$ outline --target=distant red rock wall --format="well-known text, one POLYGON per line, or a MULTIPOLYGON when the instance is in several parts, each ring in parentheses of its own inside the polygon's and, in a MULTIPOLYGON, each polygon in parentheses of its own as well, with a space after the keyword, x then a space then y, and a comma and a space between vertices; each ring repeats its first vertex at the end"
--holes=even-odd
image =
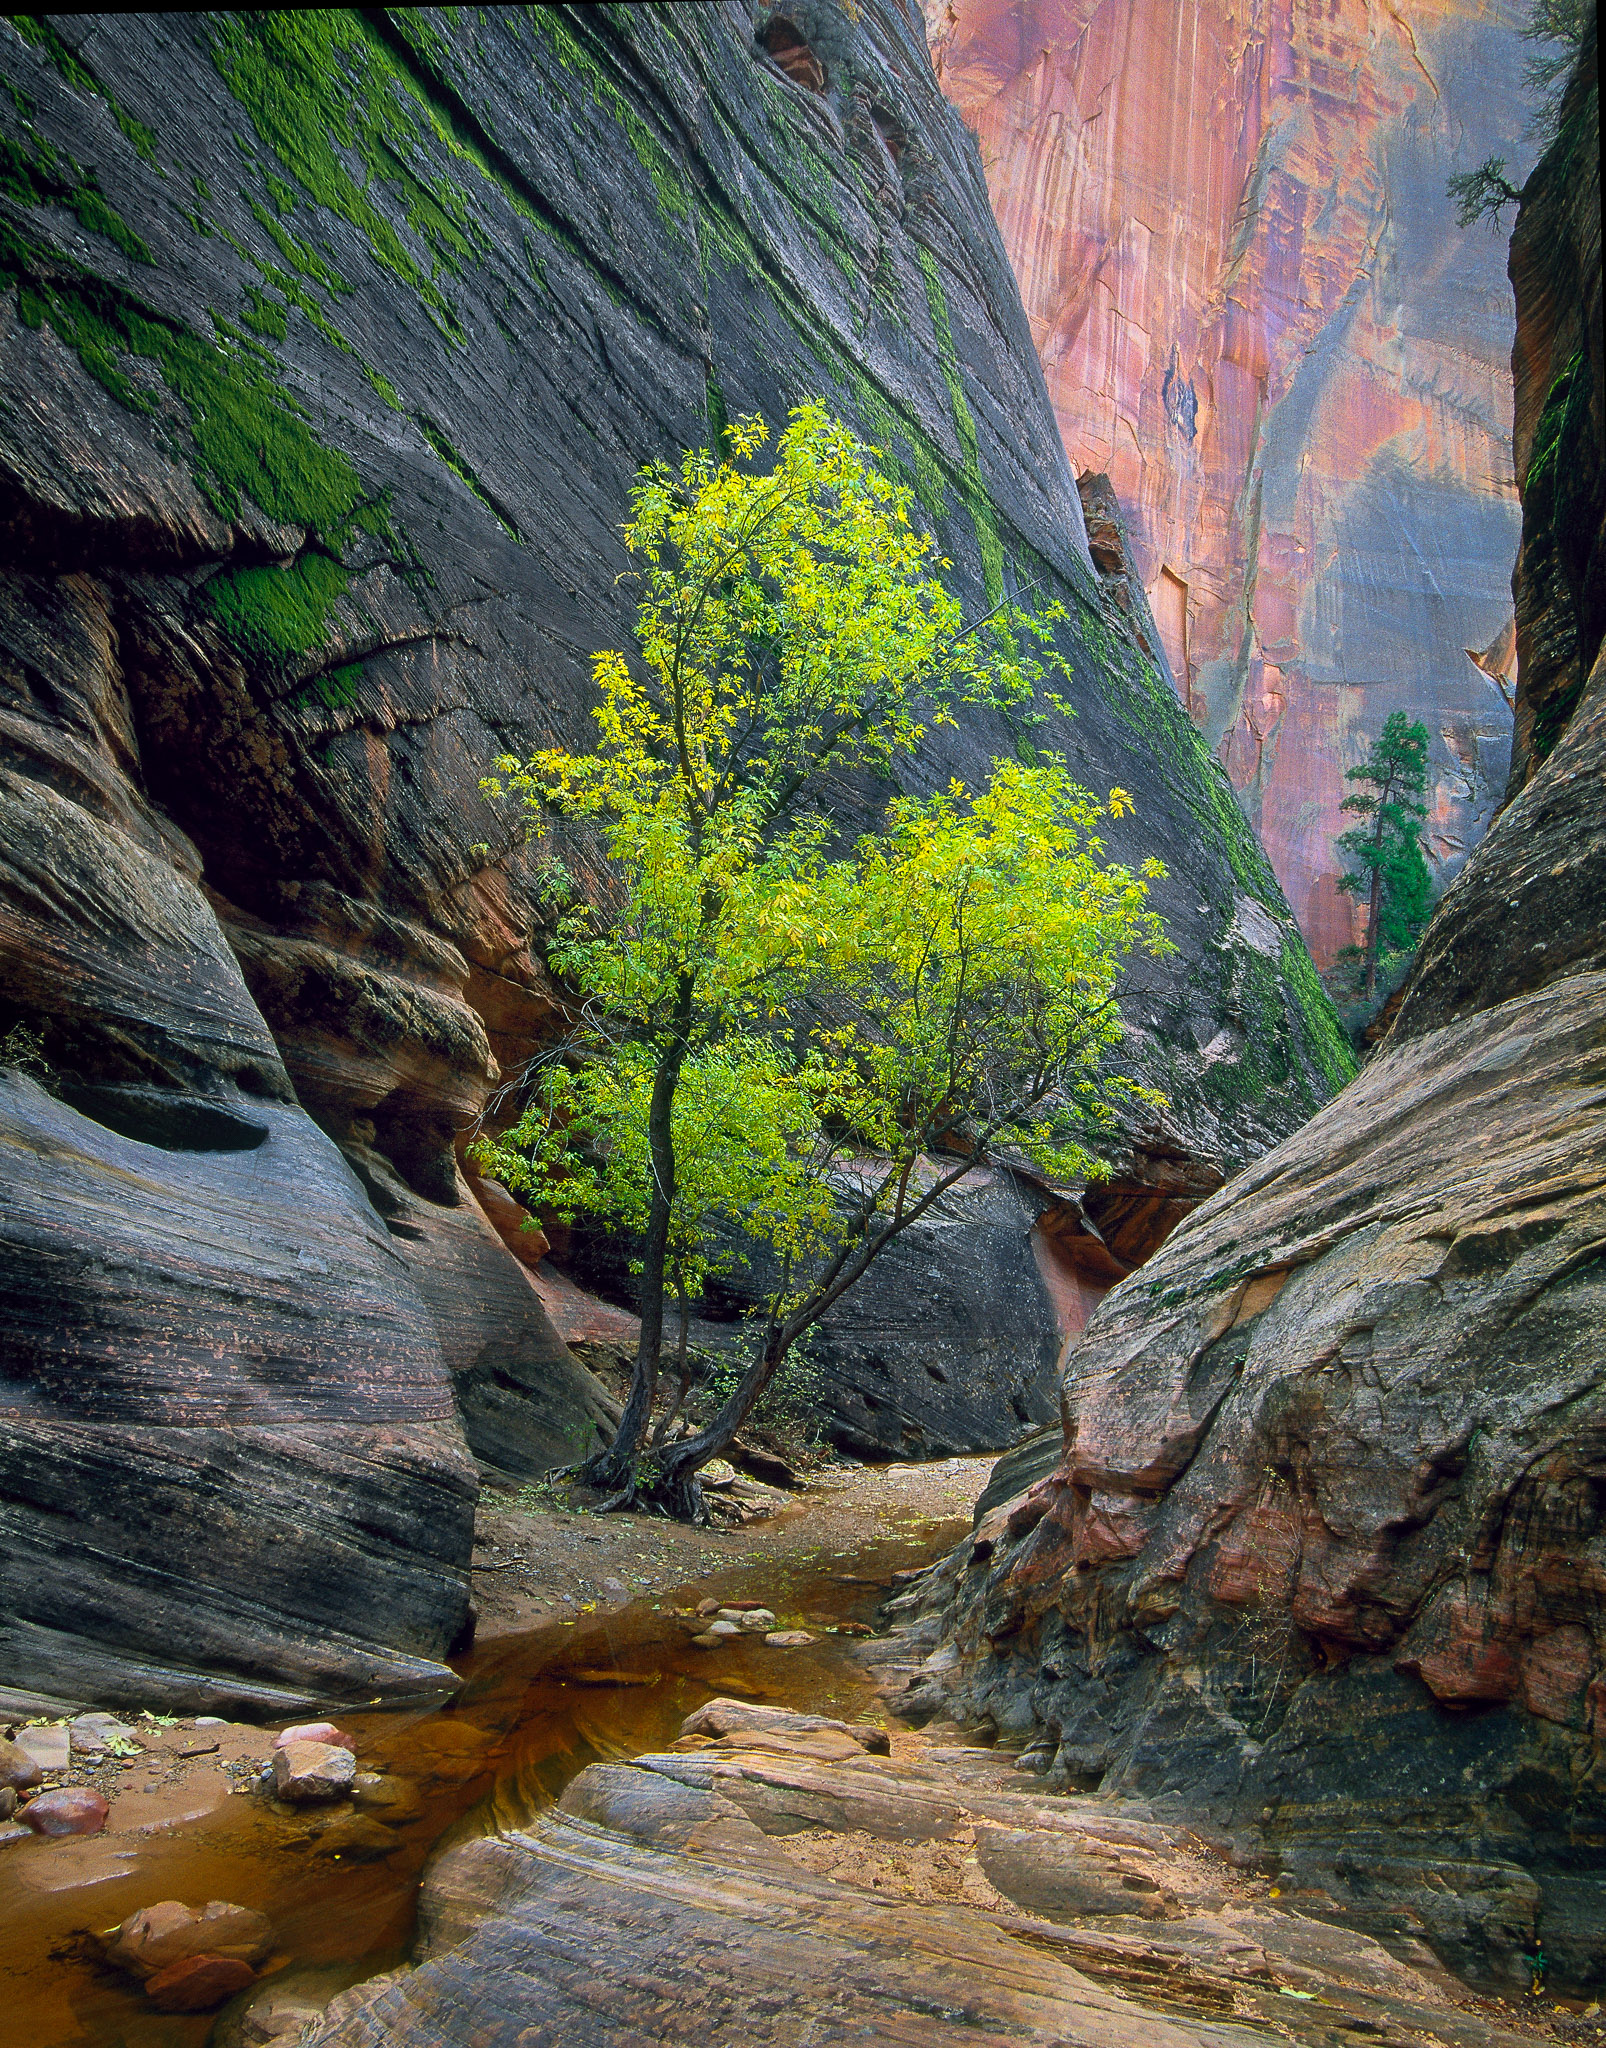
POLYGON ((1519 532, 1510 447, 1512 308, 1503 235, 1456 228, 1445 177, 1494 153, 1521 158, 1519 0, 1332 0, 924 0, 934 60, 944 88, 979 136, 986 173, 1073 467, 1111 476, 1179 691, 1230 769, 1318 961, 1352 941, 1354 906, 1336 888, 1344 777, 1394 708, 1423 718, 1434 735, 1430 841, 1447 880, 1485 829, 1507 775, 1514 671, 1509 580, 1519 532))

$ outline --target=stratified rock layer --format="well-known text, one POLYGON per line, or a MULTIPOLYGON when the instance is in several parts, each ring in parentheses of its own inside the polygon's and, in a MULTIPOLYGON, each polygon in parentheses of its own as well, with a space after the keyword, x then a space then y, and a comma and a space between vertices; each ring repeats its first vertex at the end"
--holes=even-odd
POLYGON ((436 1861, 421 1891, 416 1966, 346 1992, 310 2032, 308 2048, 441 2047, 516 2040, 526 2048, 739 2042, 765 2048, 871 2041, 906 2048, 1249 2048, 1273 2038, 1315 2048, 1358 2037, 1413 2042, 1428 2048, 1517 2048, 1539 2031, 1470 2010, 1441 1976, 1400 1960, 1343 1921, 1343 1898, 1307 1894, 1297 1905, 1231 1872, 1134 1801, 1117 1807, 1045 1792, 998 1753, 895 1738, 893 1758, 866 1757, 853 1728, 812 1718, 813 1726, 725 1729, 726 1740, 585 1769, 528 1829, 460 1844, 436 1861))
MULTIPOLYGON (((1458 1967, 1520 1989, 1541 1949, 1554 1982, 1599 1986, 1606 1963, 1606 1257, 1606 658, 1592 601, 1560 577, 1535 594, 1518 581, 1524 614, 1593 665, 1569 718, 1441 903, 1391 1033, 1359 1078, 1300 1132, 1197 1209, 1142 1272, 1111 1293, 1067 1362, 1061 1457, 1045 1438, 1004 1460, 975 1536, 920 1601, 931 1650, 903 1703, 992 1721, 1029 1737, 1064 1780, 1165 1799, 1215 1820, 1239 1851, 1310 1883, 1350 1875, 1371 1925, 1423 1933, 1458 1967)), ((1555 524, 1566 492, 1531 490, 1524 503, 1523 568, 1599 554, 1600 412, 1580 403, 1580 438, 1560 450, 1588 519, 1581 531, 1555 524)), ((1592 46, 1569 93, 1560 139, 1530 187, 1552 230, 1572 126, 1597 127, 1592 46)), ((1576 260, 1588 238, 1552 232, 1549 247, 1586 308, 1599 306, 1599 279, 1576 260)), ((1540 697, 1523 731, 1566 702, 1564 664, 1525 671, 1540 697)), ((1536 300, 1542 342, 1561 305, 1552 283, 1536 300)), ((1524 360, 1529 299, 1521 292, 1517 358, 1524 360)))
MULTIPOLYGON (((1080 509, 971 141, 934 84, 916 20, 896 7, 806 5, 785 26, 742 6, 23 17, 0 27, 6 167, 0 198, 0 523, 11 564, 0 587, 0 707, 6 858, 0 869, 0 1031, 45 1086, 8 1089, 7 1257, 0 1266, 9 1677, 49 1689, 172 1698, 210 1669, 230 1692, 357 1693, 433 1679, 464 1618, 471 1466, 529 1476, 587 1446, 608 1404, 560 1345, 524 1271, 473 1207, 452 1155, 495 1087, 553 1030, 557 995, 540 961, 539 846, 478 785, 499 752, 587 738, 592 649, 630 643, 620 524, 637 464, 706 441, 728 414, 822 394, 880 442, 918 490, 972 616, 1022 584, 1063 601, 1077 717, 1032 728, 1095 786, 1134 794, 1111 846, 1169 864, 1156 896, 1180 949, 1134 1005, 1133 1065, 1168 1093, 1182 1151, 1234 1164, 1286 1133, 1346 1075, 1346 1058, 1283 899, 1223 780, 1089 567, 1080 509)), ((933 737, 907 781, 979 780, 1023 735, 984 716, 933 737)), ((869 816, 880 790, 843 792, 844 816, 869 816)), ((1005 1384, 991 1442, 1019 1425, 1005 1384)))
POLYGON ((1072 464, 1110 477, 1134 533, 1134 576, 1149 596, 1179 692, 1230 770, 1319 961, 1353 940, 1356 906, 1336 889, 1344 778, 1394 709, 1424 720, 1432 733, 1429 845, 1451 875, 1487 826, 1506 778, 1514 656, 1508 579, 1517 538, 1506 361, 1513 325, 1501 237, 1456 226, 1445 177, 1499 153, 1515 171, 1523 125, 1518 0, 1414 0, 1390 9, 1289 0, 925 0, 935 59, 944 88, 981 137, 990 188, 1072 464))

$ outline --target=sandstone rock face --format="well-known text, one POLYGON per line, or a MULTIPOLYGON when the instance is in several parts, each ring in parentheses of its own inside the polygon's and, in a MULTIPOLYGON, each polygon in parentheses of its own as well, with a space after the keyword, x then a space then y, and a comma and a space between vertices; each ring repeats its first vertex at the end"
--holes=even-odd
MULTIPOLYGON (((527 1477, 588 1447, 608 1403, 558 1343, 531 1283, 467 1195, 453 1153, 494 1087, 553 1032, 557 995, 540 962, 539 847, 478 786, 497 752, 587 737, 590 650, 629 642, 619 523, 637 464, 705 440, 726 414, 823 394, 879 441, 918 488, 975 615, 1014 585, 1065 598, 1078 718, 1035 729, 1099 789, 1120 783, 1139 804, 1111 843, 1168 862, 1158 900, 1181 950, 1134 1007, 1133 1063, 1171 1096, 1182 1149, 1237 1162, 1289 1131, 1348 1071, 1286 905, 1219 773, 1089 565, 1081 514, 972 144, 934 84, 917 23, 896 6, 737 8, 80 17, 0 29, 9 158, 0 324, 0 709, 6 861, 0 873, 1 1036, 36 1078, 7 1081, 0 1334, 7 1666, 16 1681, 107 1697, 273 1708, 435 1684, 464 1620, 472 1466, 527 1477), (1270 1054, 1250 1057, 1235 1018, 1269 1025, 1270 1054)), ((936 740, 909 772, 911 787, 980 774, 1018 735, 981 717, 936 740)))
MULTIPOLYGON (((1593 666, 1568 723, 1457 878, 1436 915, 1391 1033, 1357 1080, 1300 1132, 1199 1207, 1144 1269, 1109 1295, 1067 1362, 1063 1454, 1047 1471, 1044 1439, 1017 1452, 985 1499, 974 1541, 911 1597, 928 1654, 905 1702, 992 1721, 1027 1738, 1061 1780, 1160 1797, 1212 1817, 1240 1853, 1307 1883, 1365 1871, 1359 1908, 1378 1929, 1419 1931, 1460 1968, 1520 1988, 1537 1940, 1557 1982, 1602 1983, 1606 1617, 1606 1032, 1606 655, 1597 632, 1579 651, 1593 666)), ((1555 529, 1555 494, 1532 493, 1524 506, 1524 561, 1553 560, 1578 537, 1555 529)), ((1540 205, 1553 197, 1553 155, 1533 181, 1540 205)), ((1597 476, 1601 450, 1575 447, 1580 474, 1597 476)))
POLYGON ((1510 787, 1520 789, 1549 754, 1579 701, 1592 657, 1606 630, 1606 368, 1603 353, 1598 55, 1594 26, 1561 108, 1559 134, 1526 187, 1510 251, 1510 273, 1522 314, 1512 359, 1515 387, 1514 454, 1523 497, 1522 545, 1516 575, 1516 648, 1523 676, 1510 787))
MULTIPOLYGON (((1456 227, 1444 179, 1492 154, 1522 155, 1517 0, 1416 0, 1389 9, 1253 0, 925 0, 934 57, 944 88, 980 136, 990 188, 1073 467, 1107 475, 1133 529, 1132 583, 1148 596, 1179 693, 1233 776, 1318 961, 1352 941, 1355 905, 1335 889, 1344 767, 1356 764, 1392 709, 1424 719, 1433 735, 1428 842, 1448 878, 1489 823, 1506 777, 1515 664, 1508 579, 1518 537, 1506 364, 1513 319, 1499 236, 1456 227)), ((1579 343, 1567 342, 1545 388, 1579 343)))

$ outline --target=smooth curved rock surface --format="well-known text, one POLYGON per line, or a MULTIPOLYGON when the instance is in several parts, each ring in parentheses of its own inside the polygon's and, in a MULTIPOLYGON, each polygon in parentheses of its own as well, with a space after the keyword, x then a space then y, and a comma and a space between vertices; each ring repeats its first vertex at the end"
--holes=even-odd
MULTIPOLYGON (((934 85, 917 19, 896 6, 811 5, 768 55, 769 11, 732 7, 60 16, 0 24, 1 126, 12 143, 0 316, 0 799, 0 1030, 62 1097, 7 1093, 19 1119, 0 1361, 13 1676, 53 1693, 280 1705, 433 1682, 464 1618, 473 1453, 497 1474, 530 1478, 586 1445, 607 1400, 567 1355, 520 1267, 468 1204, 454 1153, 496 1089, 554 1029, 557 994, 541 962, 540 846, 478 787, 496 754, 587 736, 591 650, 630 637, 619 525, 638 463, 706 440, 726 414, 823 395, 877 440, 919 490, 972 615, 1013 585, 1064 598, 1076 720, 1033 728, 1099 790, 1119 783, 1138 801, 1111 846, 1167 861, 1157 900, 1180 947, 1133 1003, 1132 1065, 1167 1092, 1183 1149, 1237 1163, 1290 1130, 1345 1077, 1348 1059, 1276 884, 1222 778, 1090 568, 1082 517, 971 140, 934 85)), ((980 715, 935 737, 906 775, 911 788, 980 776, 1020 735, 980 715)), ((853 789, 843 815, 867 815, 881 792, 853 789)))
POLYGON ((556 1811, 514 1834, 459 1844, 435 1862, 421 1890, 416 1967, 352 1989, 312 2033, 307 2048, 511 2042, 539 2048, 726 2042, 776 2048, 855 2042, 1078 2048, 1245 2048, 1273 2037, 1316 2048, 1355 2037, 1422 2042, 1429 2048, 1515 2048, 1538 2033, 1467 2008, 1448 1985, 1342 1923, 1342 1899, 1308 1897, 1291 1910, 1131 1802, 1121 1808, 1025 1790, 1010 1757, 899 1740, 896 1759, 801 1754, 755 1750, 741 1732, 722 1744, 589 1767, 568 1786, 556 1811))
POLYGON ((1359 763, 1390 710, 1425 719, 1432 735, 1427 842, 1448 879, 1489 825, 1507 777, 1517 656, 1508 580, 1518 535, 1507 359, 1514 323, 1502 235, 1457 227, 1444 180, 1498 153, 1518 179, 1533 150, 1525 140, 1519 0, 1408 0, 1386 9, 1230 0, 925 0, 934 57, 944 88, 981 137, 988 182, 1073 467, 1110 478, 1133 532, 1132 580, 1148 597, 1179 693, 1227 764, 1318 961, 1357 939, 1357 905, 1337 889, 1344 768, 1359 763))

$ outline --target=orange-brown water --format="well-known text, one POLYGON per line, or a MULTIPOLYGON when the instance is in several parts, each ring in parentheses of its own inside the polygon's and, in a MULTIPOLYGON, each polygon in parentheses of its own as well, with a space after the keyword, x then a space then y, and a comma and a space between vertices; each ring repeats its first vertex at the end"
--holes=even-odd
MULTIPOLYGON (((91 1934, 160 1899, 228 1899, 268 1913, 278 1934, 269 1970, 320 1965, 353 1982, 405 1959, 412 1936, 417 1885, 425 1859, 451 1839, 523 1824, 590 1762, 632 1756, 665 1745, 696 1705, 720 1692, 850 1716, 871 1704, 872 1690, 846 1639, 822 1634, 810 1647, 775 1651, 754 1638, 709 1651, 691 1646, 685 1621, 638 1603, 578 1623, 503 1639, 460 1665, 467 1682, 446 1710, 429 1714, 342 1714, 364 1765, 379 1762, 420 1785, 424 1808, 381 1859, 365 1863, 314 1838, 318 1817, 282 1814, 260 1798, 229 1797, 210 1815, 151 1835, 19 1844, 0 1852, 0 1940, 5 1961, 0 2036, 4 2048, 203 2048, 216 2015, 157 2015, 130 1980, 102 1965, 91 1934), (611 1673, 653 1675, 650 1683, 612 1686, 580 1679, 611 1673)), ((956 1540, 968 1523, 945 1522, 835 1558, 831 1577, 817 1566, 753 1565, 712 1578, 679 1596, 679 1605, 708 1592, 763 1599, 782 1615, 805 1612, 868 1620, 883 1592, 847 1578, 886 1582, 894 1569, 925 1561, 956 1540)))

